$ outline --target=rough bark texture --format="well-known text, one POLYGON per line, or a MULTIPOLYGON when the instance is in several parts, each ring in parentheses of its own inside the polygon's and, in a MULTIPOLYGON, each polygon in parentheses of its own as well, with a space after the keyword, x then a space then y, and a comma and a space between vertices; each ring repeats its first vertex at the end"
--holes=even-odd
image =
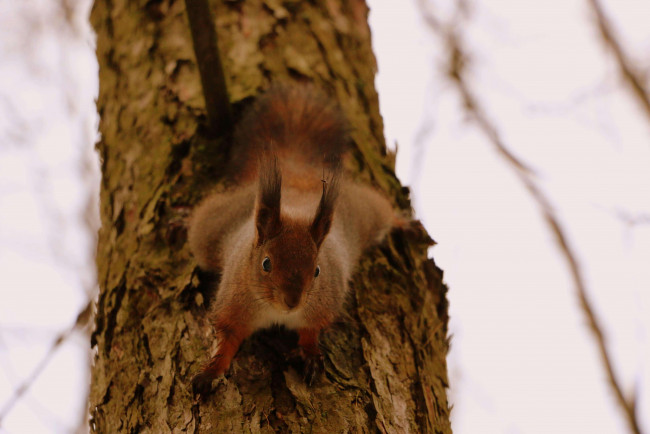
MULTIPOLYGON (((102 159, 101 228, 97 262, 101 287, 92 342, 95 353, 91 391, 91 428, 98 432, 375 432, 450 432, 447 398, 447 306, 441 272, 427 256, 428 235, 393 232, 386 242, 365 254, 354 277, 346 315, 322 336, 325 372, 310 388, 302 381, 300 362, 286 356, 297 343, 292 333, 275 330, 258 333, 244 343, 228 374, 219 380, 214 394, 201 403, 193 398, 189 380, 215 348, 213 333, 205 314, 214 293, 214 281, 198 272, 186 244, 185 219, 192 206, 218 181, 225 161, 223 142, 206 140, 199 125, 204 115, 204 105, 183 0, 97 0, 92 13, 100 68, 99 106, 102 139, 98 147, 102 159)), ((408 208, 408 198, 393 175, 393 156, 386 155, 374 81, 376 64, 371 50, 366 3, 359 0, 288 1, 276 0, 222 1, 212 2, 231 99, 237 111, 272 81, 310 80, 335 95, 353 126, 354 158, 347 168, 390 194, 401 208, 408 208)))

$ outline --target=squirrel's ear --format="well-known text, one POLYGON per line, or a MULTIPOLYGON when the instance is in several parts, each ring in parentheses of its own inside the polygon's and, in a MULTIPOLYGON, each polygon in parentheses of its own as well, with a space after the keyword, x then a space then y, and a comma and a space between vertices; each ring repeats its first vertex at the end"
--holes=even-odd
POLYGON ((260 163, 259 167, 260 173, 259 180, 260 180, 256 214, 257 244, 260 245, 278 234, 281 229, 280 209, 281 195, 281 174, 277 164, 277 160, 275 156, 266 154, 264 158, 260 159, 260 163))
POLYGON ((332 176, 330 181, 328 182, 323 181, 323 193, 315 216, 310 228, 310 232, 313 239, 318 248, 319 248, 329 231, 332 223, 335 203, 339 192, 339 171, 335 171, 332 176))

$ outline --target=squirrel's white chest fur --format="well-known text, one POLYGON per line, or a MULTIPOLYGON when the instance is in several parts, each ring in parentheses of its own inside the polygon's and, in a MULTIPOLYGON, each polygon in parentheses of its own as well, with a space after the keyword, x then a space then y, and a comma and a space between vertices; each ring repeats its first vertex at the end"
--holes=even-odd
POLYGON ((303 309, 301 308, 288 312, 279 310, 270 305, 264 309, 260 310, 257 316, 253 320, 253 327, 255 330, 267 328, 273 325, 283 325, 289 329, 295 329, 307 326, 306 325, 303 314, 303 309))

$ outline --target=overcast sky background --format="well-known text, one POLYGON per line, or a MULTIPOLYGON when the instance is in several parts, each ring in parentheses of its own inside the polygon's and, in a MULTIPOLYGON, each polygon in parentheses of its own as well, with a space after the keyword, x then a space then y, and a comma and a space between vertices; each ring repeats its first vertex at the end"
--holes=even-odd
MULTIPOLYGON (((426 29, 414 1, 371 0, 371 23, 379 70, 377 82, 388 144, 399 143, 398 174, 403 183, 412 187, 416 211, 438 244, 431 251, 449 286, 452 344, 449 364, 453 426, 456 433, 626 432, 618 412, 565 265, 535 205, 510 170, 465 115, 456 92, 444 75, 444 43, 426 29)), ((650 216, 650 124, 620 80, 616 66, 601 42, 587 1, 492 0, 471 2, 471 12, 461 30, 472 58, 469 81, 509 147, 536 170, 540 184, 551 198, 578 254, 597 310, 607 328, 608 341, 618 373, 628 393, 635 387, 639 396, 638 414, 646 431, 650 431, 650 224, 626 225, 618 215, 650 216)), ((52 0, 0 1, 0 413, 16 387, 31 374, 58 332, 69 328, 93 289, 93 236, 85 229, 88 201, 96 193, 98 170, 90 151, 97 136, 94 102, 97 82, 91 30, 87 22, 90 1, 80 0, 68 25, 52 0)), ((71 432, 80 424, 87 378, 87 337, 79 332, 66 342, 24 398, 13 408, 0 427, 0 433, 71 432)), ((632 57, 644 72, 650 67, 650 4, 644 0, 609 0, 605 8, 632 57)), ((454 2, 436 0, 433 11, 443 20, 452 15, 454 2)))
MULTIPOLYGON (((568 270, 538 209, 507 165, 464 114, 457 94, 444 75, 445 45, 424 27, 420 12, 409 2, 372 1, 371 19, 379 66, 377 82, 388 142, 399 142, 398 173, 403 183, 413 186, 416 210, 438 245, 431 250, 449 285, 452 349, 448 360, 451 380, 452 425, 457 433, 625 432, 626 427, 616 408, 595 345, 585 323, 568 270)), ((605 325, 614 364, 628 395, 635 388, 639 396, 638 415, 646 431, 650 429, 650 344, 650 224, 629 226, 616 217, 620 212, 631 216, 650 215, 650 124, 622 83, 612 57, 605 51, 587 1, 498 0, 470 2, 470 15, 461 31, 471 57, 468 81, 509 147, 538 173, 538 181, 552 200, 578 254, 595 307, 605 325)), ((643 1, 605 1, 606 11, 638 67, 647 72, 650 65, 650 3, 643 1)), ((432 1, 434 14, 443 20, 453 15, 453 1, 432 1)))
MULTIPOLYGON (((94 202, 91 213, 98 215, 95 197, 99 184, 98 158, 92 149, 97 137, 97 115, 94 100, 97 94, 97 64, 93 47, 94 41, 88 21, 90 0, 69 1, 74 10, 68 21, 59 7, 60 1, 44 0, 0 1, 0 414, 5 412, 11 395, 35 370, 59 333, 70 327, 94 290, 94 237, 86 223, 89 200, 94 202)), ((75 332, 53 356, 42 374, 2 422, 0 433, 71 433, 80 425, 85 407, 89 376, 88 371, 89 350, 88 335, 75 332)))

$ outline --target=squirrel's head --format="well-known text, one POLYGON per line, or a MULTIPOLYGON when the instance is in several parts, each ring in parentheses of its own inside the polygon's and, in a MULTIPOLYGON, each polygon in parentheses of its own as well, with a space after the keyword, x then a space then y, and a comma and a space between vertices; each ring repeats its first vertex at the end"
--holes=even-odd
POLYGON ((281 214, 281 176, 276 160, 272 158, 262 165, 260 171, 260 190, 258 195, 255 219, 256 227, 256 244, 253 257, 261 286, 266 292, 264 297, 283 310, 291 310, 299 307, 307 290, 314 284, 314 280, 319 278, 321 271, 317 260, 320 248, 331 228, 335 203, 338 195, 338 178, 335 174, 330 182, 324 183, 323 192, 315 215, 310 219, 295 219, 281 214))

